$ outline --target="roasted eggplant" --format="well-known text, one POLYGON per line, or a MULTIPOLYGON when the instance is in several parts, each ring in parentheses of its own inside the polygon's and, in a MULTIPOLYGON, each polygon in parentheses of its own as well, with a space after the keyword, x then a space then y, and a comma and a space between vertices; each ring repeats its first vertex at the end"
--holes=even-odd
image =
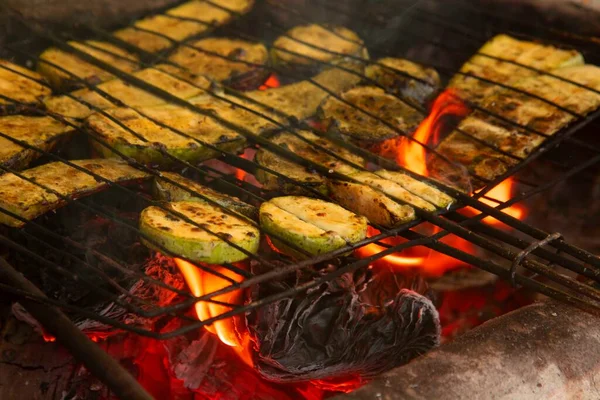
MULTIPOLYGON (((53 149, 60 140, 73 133, 74 128, 51 117, 13 115, 0 117, 0 133, 16 140, 21 141, 37 149, 44 151, 49 151, 53 149)), ((27 167, 29 163, 43 155, 43 154, 35 150, 20 145, 14 141, 2 136, 0 139, 0 165, 9 168, 19 170, 27 167)))
POLYGON ((246 220, 223 212, 217 207, 206 203, 182 201, 178 202, 165 203, 165 209, 153 206, 143 210, 140 216, 140 230, 149 240, 142 238, 142 242, 149 247, 160 251, 164 248, 173 254, 181 256, 194 261, 212 264, 220 264, 241 261, 249 256, 229 243, 232 243, 250 253, 257 253, 260 242, 260 231, 253 225, 246 220), (193 224, 182 219, 177 214, 182 215, 194 222, 193 224))
POLYGON ((456 90, 460 96, 473 102, 478 102, 502 88, 497 83, 510 86, 524 78, 538 76, 538 72, 526 67, 532 67, 539 70, 548 71, 560 68, 584 64, 584 59, 580 52, 573 50, 565 50, 549 45, 519 40, 505 34, 501 34, 492 38, 479 49, 478 53, 469 59, 460 69, 461 74, 454 76, 448 86, 456 90), (524 64, 525 68, 517 64, 524 64), (485 78, 485 81, 477 78, 485 78))
POLYGON ((209 37, 180 47, 169 56, 169 61, 179 66, 184 67, 187 72, 198 75, 205 76, 216 81, 224 82, 228 86, 242 90, 248 90, 257 89, 264 81, 270 72, 264 67, 267 63, 269 58, 268 51, 263 44, 234 38, 209 37))
POLYGON ((324 26, 313 24, 296 26, 274 41, 271 53, 274 64, 280 67, 290 69, 299 73, 313 74, 324 67, 328 67, 330 63, 341 59, 345 56, 353 56, 368 59, 368 52, 363 42, 357 34, 342 26, 324 26))
POLYGON ((402 132, 410 132, 416 128, 423 118, 421 113, 396 97, 386 93, 383 89, 370 86, 365 86, 348 90, 341 95, 342 101, 332 96, 326 99, 320 106, 320 117, 329 130, 342 134, 362 146, 369 146, 397 136, 402 132))
MULTIPOLYGON (((0 223, 6 225, 14 227, 21 227, 26 223, 1 211, 5 210, 27 220, 31 220, 49 211, 59 208, 67 203, 61 196, 71 199, 76 199, 107 188, 109 184, 87 173, 61 162, 53 162, 23 171, 22 176, 37 182, 33 183, 12 173, 0 174, 0 223)), ((72 163, 113 183, 125 183, 138 181, 150 178, 147 174, 117 160, 92 159, 72 161, 72 163)))
POLYGON ((440 88, 440 77, 435 69, 429 68, 423 66, 405 59, 386 57, 378 60, 374 63, 366 67, 365 74, 369 79, 375 81, 386 89, 388 92, 396 94, 402 98, 415 104, 425 105, 430 98, 440 88))
POLYGON ((5 60, 0 59, 0 115, 10 114, 17 112, 23 108, 23 106, 34 105, 40 102, 42 98, 50 94, 51 92, 50 88, 43 83, 44 79, 40 74, 17 65, 5 60))
POLYGON ((242 201, 238 198, 221 193, 175 173, 165 172, 161 172, 161 178, 156 177, 154 180, 153 189, 154 194, 157 199, 168 202, 191 201, 205 203, 209 203, 209 200, 235 212, 253 219, 257 219, 257 209, 253 206, 242 201))
POLYGON ((118 30, 113 34, 118 38, 147 52, 152 53, 167 49, 177 42, 181 42, 193 36, 205 33, 229 22, 238 15, 247 13, 253 6, 255 0, 213 0, 208 2, 192 0, 170 9, 163 14, 150 16, 135 22, 133 26, 118 30))
MULTIPOLYGON (((80 80, 93 84, 98 84, 114 78, 112 74, 97 66, 80 59, 76 54, 53 47, 46 50, 41 54, 37 66, 38 72, 43 75, 54 89, 61 90, 70 90, 82 87, 83 83, 80 80), (61 68, 56 68, 55 65, 61 68)), ((69 41, 69 45, 124 72, 131 73, 139 68, 137 56, 109 43, 94 41, 79 42, 69 41)))
POLYGON ((348 243, 354 243, 365 238, 367 229, 367 220, 333 203, 311 198, 299 196, 286 196, 275 198, 263 203, 259 210, 259 218, 261 227, 265 233, 272 235, 271 241, 279 250, 293 256, 303 258, 302 254, 289 247, 289 243, 299 247, 310 254, 315 255, 324 253, 344 247, 348 243))

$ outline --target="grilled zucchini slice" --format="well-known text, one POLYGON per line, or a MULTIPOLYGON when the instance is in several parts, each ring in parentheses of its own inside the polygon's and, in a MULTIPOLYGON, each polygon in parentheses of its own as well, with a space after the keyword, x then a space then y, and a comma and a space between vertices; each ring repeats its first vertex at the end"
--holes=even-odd
POLYGON ((405 99, 414 103, 424 105, 440 86, 440 78, 437 72, 432 68, 428 68, 405 59, 388 57, 377 60, 377 62, 366 67, 365 74, 368 78, 375 81, 385 88, 390 92, 398 95, 405 99))
POLYGON ((373 224, 377 224, 389 228, 394 227, 413 220, 416 218, 414 209, 408 205, 403 205, 398 203, 382 193, 364 184, 339 181, 330 181, 328 184, 332 198, 338 203, 344 207, 353 211, 365 217, 373 224))
POLYGON ((364 146, 369 146, 399 135, 398 131, 409 132, 415 129, 423 118, 422 114, 409 105, 379 88, 370 86, 365 86, 348 90, 341 95, 342 99, 350 104, 341 101, 333 97, 327 98, 320 107, 320 116, 330 130, 347 136, 358 144, 364 146), (367 115, 363 111, 382 119, 386 124, 373 117, 367 115), (397 129, 392 129, 389 124, 397 129))
POLYGON ((402 186, 406 190, 418 196, 439 208, 444 209, 448 208, 456 200, 454 199, 438 189, 401 172, 391 171, 382 169, 382 170, 375 171, 375 174, 389 181, 391 181, 402 186))
MULTIPOLYGON (((206 78, 199 76, 193 77, 178 70, 177 73, 180 79, 172 75, 173 66, 165 65, 159 65, 154 68, 148 68, 137 72, 133 75, 149 84, 159 88, 181 98, 187 99, 198 95, 211 87, 211 82, 206 78)), ((100 109, 108 109, 121 106, 112 102, 96 91, 88 89, 81 89, 70 93, 74 98, 65 95, 48 97, 43 102, 49 111, 68 117, 78 119, 84 119, 95 111, 78 100, 100 109)), ((126 105, 132 107, 144 107, 164 104, 165 100, 119 79, 113 79, 98 85, 99 89, 126 105)))
POLYGON ((21 104, 17 104, 5 98, 0 98, 0 115, 3 115, 19 111, 23 105, 30 105, 37 104, 41 98, 50 94, 51 92, 50 88, 42 83, 35 82, 44 80, 42 76, 35 72, 19 66, 8 61, 0 59, 0 94, 21 104))
MULTIPOLYGON (((245 144, 245 139, 236 133, 220 125, 212 119, 183 108, 171 105, 162 106, 139 109, 147 116, 192 137, 189 138, 171 129, 166 128, 154 122, 133 109, 124 108, 110 109, 107 113, 133 131, 135 135, 107 117, 97 113, 90 116, 86 121, 86 126, 90 132, 109 144, 113 149, 144 164, 154 165, 163 168, 169 168, 177 163, 163 153, 170 154, 179 160, 196 163, 215 157, 217 152, 199 143, 194 139, 215 145, 222 151, 236 151, 243 148, 245 144)), ((121 157, 117 153, 92 139, 92 144, 96 150, 105 157, 121 157)))
MULTIPOLYGON (((27 220, 31 220, 47 212, 63 206, 67 203, 54 193, 42 187, 46 187, 70 199, 75 199, 92 194, 109 186, 108 184, 86 173, 61 162, 53 162, 23 171, 22 176, 36 181, 37 185, 11 173, 0 175, 0 223, 13 227, 20 227, 24 225, 22 221, 12 217, 1 211, 6 210, 27 220)), ((129 183, 149 178, 147 174, 117 160, 90 159, 73 161, 71 162, 114 183, 129 183)))
POLYGON ((314 24, 296 26, 274 41, 271 53, 274 64, 278 66, 295 70, 299 72, 314 73, 330 63, 347 56, 355 56, 368 59, 368 52, 363 42, 357 34, 346 28, 339 26, 332 26, 328 27, 314 24))
POLYGON ((257 218, 257 209, 253 206, 242 201, 236 197, 226 195, 202 185, 194 181, 175 173, 163 172, 160 178, 154 178, 153 192, 156 198, 160 200, 169 202, 190 201, 204 203, 208 203, 208 199, 226 208, 253 219, 257 218), (190 190, 187 190, 173 183, 174 182, 190 190))
POLYGON ((193 261, 214 264, 220 264, 240 261, 248 257, 245 253, 239 250, 223 240, 224 239, 251 253, 257 253, 260 241, 260 233, 258 229, 247 221, 222 212, 216 207, 205 203, 181 201, 177 202, 165 203, 166 208, 188 218, 198 225, 205 227, 210 233, 200 227, 188 222, 174 214, 158 207, 149 207, 142 211, 140 218, 139 230, 153 242, 141 239, 149 247, 161 251, 163 248, 176 255, 184 257, 193 261), (159 244, 161 248, 157 248, 153 243, 159 244))
MULTIPOLYGON (((482 100, 482 107, 519 124, 531 128, 547 135, 553 135, 575 120, 574 116, 547 103, 522 93, 517 93, 506 88, 482 100)), ((528 156, 545 141, 544 137, 503 122, 480 112, 475 112, 459 124, 459 129, 485 142, 493 145, 513 155, 523 158, 528 156)), ((470 138, 457 130, 444 139, 438 147, 438 151, 451 159, 460 163, 476 174, 487 179, 492 179, 503 173, 511 166, 518 162, 470 138)), ((585 115, 600 107, 600 95, 585 88, 571 84, 553 76, 543 75, 524 79, 513 84, 513 86, 526 92, 544 98, 581 115, 585 115)), ((589 65, 583 65, 553 70, 552 74, 586 86, 597 91, 600 90, 600 67, 589 65)), ((434 164, 436 171, 444 167, 434 164)))
MULTIPOLYGON (((82 60, 73 53, 65 51, 53 47, 44 51, 40 56, 37 66, 38 72, 43 75, 54 89, 61 90, 71 90, 83 86, 79 79, 86 81, 92 84, 98 84, 114 78, 112 74, 98 67, 82 60), (74 76, 52 66, 56 65, 74 75, 74 76)), ((69 45, 129 74, 139 68, 138 57, 120 48, 109 43, 94 41, 79 42, 69 41, 69 45)))
MULTIPOLYGON (((479 50, 477 54, 472 57, 461 67, 460 72, 470 74, 491 81, 511 86, 516 82, 525 78, 539 75, 536 71, 511 63, 511 61, 543 71, 548 71, 559 68, 580 65, 584 63, 583 56, 578 51, 559 49, 553 46, 532 42, 519 40, 505 34, 501 34, 494 37, 483 45, 479 50), (483 56, 480 54, 501 58, 509 62, 483 56)), ((457 89, 462 97, 474 102, 479 102, 502 87, 465 75, 456 75, 449 84, 450 88, 457 89)))
POLYGON ((358 242, 366 237, 367 227, 367 220, 333 203, 300 196, 286 196, 275 198, 263 203, 259 210, 259 218, 261 226, 265 233, 272 235, 273 244, 281 251, 293 256, 299 256, 298 252, 289 248, 286 244, 292 243, 313 255, 329 252, 343 247, 348 243, 358 242))
POLYGON ((208 77, 214 80, 223 82, 231 87, 242 90, 248 90, 255 89, 264 82, 269 72, 263 66, 267 64, 269 58, 268 51, 263 44, 232 38, 215 38, 207 38, 191 43, 187 46, 181 46, 170 55, 169 61, 185 68, 191 73, 208 77))
POLYGON ((415 207, 429 211, 435 211, 436 207, 432 204, 426 201, 420 197, 407 190, 402 186, 392 181, 380 177, 370 172, 359 172, 351 175, 351 178, 364 184, 377 189, 395 198, 405 202, 415 207))
MULTIPOLYGON (((27 116, 15 115, 0 117, 0 133, 9 136, 14 139, 24 142, 38 149, 45 151, 49 151, 53 149, 60 140, 73 133, 74 128, 54 119, 50 117, 27 116)), ((19 170, 25 168, 34 160, 38 158, 42 155, 40 152, 24 147, 5 137, 0 137, 0 164, 5 167, 19 170)))
MULTIPOLYGON (((347 162, 364 166, 365 160, 342 147, 309 131, 298 129, 297 134, 309 140, 308 143, 292 133, 284 132, 275 135, 271 138, 272 142, 302 157, 331 170, 343 174, 351 174, 357 172, 356 168, 347 162), (326 153, 314 145, 318 145, 338 155, 342 160, 326 153)), ((311 195, 302 186, 311 186, 323 193, 328 192, 325 183, 325 178, 313 171, 264 149, 260 149, 255 156, 257 163, 263 166, 268 167, 304 185, 287 182, 263 170, 258 170, 256 176, 267 190, 277 190, 290 194, 297 194, 301 193, 311 195)))
POLYGON ((170 9, 163 15, 154 15, 135 22, 133 27, 124 28, 115 32, 115 36, 147 52, 157 52, 171 47, 174 42, 180 42, 186 39, 209 31, 227 23, 237 16, 248 12, 254 4, 254 0, 213 0, 209 2, 193 0, 170 9), (151 32, 160 34, 156 35, 151 32))

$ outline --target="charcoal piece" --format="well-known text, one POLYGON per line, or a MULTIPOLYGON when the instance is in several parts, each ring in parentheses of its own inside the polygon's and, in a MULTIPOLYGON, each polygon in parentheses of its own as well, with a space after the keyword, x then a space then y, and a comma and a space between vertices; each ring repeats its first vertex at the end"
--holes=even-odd
MULTIPOLYGON (((436 309, 427 297, 408 288, 407 280, 399 275, 387 272, 373 275, 369 280, 366 274, 345 274, 293 299, 284 299, 260 308, 247 316, 248 329, 255 344, 254 363, 256 368, 264 378, 277 382, 303 381, 307 380, 327 382, 350 377, 354 379, 368 379, 404 363, 438 345, 440 334, 439 316, 436 309)), ((251 296, 255 298, 271 294, 278 290, 275 283, 254 290, 251 296)), ((279 283, 279 290, 290 287, 301 282, 301 278, 293 282, 279 283)))

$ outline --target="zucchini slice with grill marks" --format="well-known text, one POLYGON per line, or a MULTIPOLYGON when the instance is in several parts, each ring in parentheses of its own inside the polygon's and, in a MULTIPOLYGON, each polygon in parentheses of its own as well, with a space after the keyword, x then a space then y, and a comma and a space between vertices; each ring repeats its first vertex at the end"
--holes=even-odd
POLYGON ((265 233, 275 236, 270 238, 274 245, 281 251, 293 256, 304 258, 298 252, 289 248, 285 243, 292 243, 313 255, 321 254, 344 247, 348 243, 355 243, 365 238, 367 231, 367 219, 351 212, 336 204, 320 200, 299 196, 286 196, 275 198, 263 203, 259 210, 259 218, 261 227, 265 233))
MULTIPOLYGON (((61 162, 53 162, 23 171, 22 175, 27 178, 34 179, 37 185, 11 173, 0 175, 0 223, 14 227, 20 227, 24 225, 22 221, 12 217, 1 211, 6 210, 27 220, 31 220, 47 212, 63 206, 67 203, 54 193, 45 189, 46 187, 70 199, 76 199, 93 193, 108 187, 107 183, 97 180, 91 175, 61 162)), ((114 183, 130 183, 150 178, 147 174, 117 160, 91 159, 73 161, 71 162, 114 183)))
MULTIPOLYGON (((52 87, 58 90, 71 90, 82 86, 82 83, 77 81, 77 77, 92 84, 98 84, 114 78, 112 74, 81 59, 75 54, 52 47, 44 51, 40 56, 37 66, 38 72, 46 78, 52 87), (62 70, 63 69, 75 76, 72 76, 62 70), (52 65, 58 65, 61 69, 56 68, 52 65)), ((138 57, 120 48, 109 43, 94 41, 79 42, 69 41, 69 45, 129 74, 139 68, 138 57)))
MULTIPOLYGON (((278 133, 271 138, 271 142, 283 147, 293 153, 338 173, 348 175, 358 171, 350 163, 364 166, 365 160, 361 157, 356 155, 341 146, 337 145, 325 138, 320 137, 309 131, 298 129, 297 134, 308 139, 308 143, 294 134, 287 132, 278 133), (314 145, 317 145, 329 150, 340 157, 339 159, 327 153, 314 145)), ((258 164, 272 169, 296 181, 313 187, 323 193, 328 192, 325 183, 325 178, 316 172, 265 149, 261 148, 256 154, 255 159, 258 164)), ((258 170, 256 176, 267 190, 278 190, 290 194, 308 193, 299 185, 287 182, 263 170, 258 170)))
POLYGON ((435 211, 436 207, 422 198, 414 194, 407 190, 402 186, 392 181, 380 177, 370 172, 359 172, 351 175, 351 178, 381 191, 393 197, 419 208, 429 211, 435 211))
POLYGON ((172 8, 161 14, 147 17, 135 22, 133 26, 119 30, 114 33, 116 37, 148 52, 157 52, 171 47, 174 42, 180 42, 186 39, 212 30, 229 22, 238 15, 247 13, 253 6, 255 0, 219 0, 203 1, 193 0, 172 8), (158 35, 151 33, 155 31, 158 35))
POLYGON ((368 59, 368 52, 363 42, 357 34, 346 28, 339 26, 324 26, 312 24, 296 26, 275 40, 271 52, 273 61, 276 65, 301 72, 313 73, 330 63, 346 56, 355 56, 368 59))
MULTIPOLYGON (((574 50, 563 50, 550 45, 520 40, 504 34, 500 34, 492 38, 481 47, 478 52, 461 67, 460 72, 464 73, 509 86, 522 79, 539 75, 536 71, 518 65, 510 61, 544 71, 549 71, 554 69, 579 65, 585 63, 582 54, 574 50), (508 60, 503 61, 497 58, 508 60)), ((501 86, 462 74, 454 76, 450 82, 448 87, 457 89, 462 97, 477 102, 501 89, 501 86)))
POLYGON ((192 180, 175 173, 163 172, 161 178, 154 178, 153 190, 155 197, 160 200, 169 202, 190 201, 204 203, 209 203, 205 198, 209 199, 226 208, 253 219, 257 218, 257 208, 244 202, 236 197, 226 195, 202 185, 192 180), (171 182, 174 182, 188 189, 186 190, 171 182))
POLYGON ((368 78, 375 81, 392 93, 398 94, 403 98, 418 104, 425 104, 430 97, 440 86, 440 78, 437 72, 432 68, 428 68, 405 59, 388 57, 377 60, 377 62, 366 67, 365 74, 368 78))
POLYGON ((400 172, 384 170, 379 170, 374 172, 376 175, 400 185, 408 191, 420 197, 439 208, 444 209, 449 207, 456 200, 435 187, 420 181, 404 173, 400 172))
POLYGON ((169 57, 169 61, 187 69, 189 73, 205 76, 216 81, 221 81, 234 88, 242 90, 248 90, 255 89, 264 82, 269 71, 262 67, 267 64, 269 58, 268 51, 264 45, 260 43, 247 41, 234 38, 210 37, 192 43, 188 46, 182 46, 175 50, 169 57))
POLYGON ((349 209, 367 218, 371 223, 380 225, 386 227, 394 227, 413 220, 416 218, 414 209, 411 206, 400 204, 382 193, 365 184, 337 181, 329 181, 328 185, 330 190, 331 196, 336 202, 349 209))
POLYGON ((52 92, 49 87, 36 81, 43 81, 44 79, 40 74, 17 65, 5 60, 0 59, 0 94, 8 98, 0 98, 0 115, 18 112, 22 107, 23 104, 28 105, 39 103, 43 97, 48 95, 52 92), (8 99, 11 99, 18 103, 24 103, 22 104, 16 104, 8 99))
MULTIPOLYGON (((59 142, 62 139, 74 132, 74 128, 59 121, 51 117, 46 117, 14 115, 0 117, 0 133, 30 145, 41 150, 48 151, 52 150, 59 142)), ((34 160, 43 155, 40 152, 24 147, 5 137, 0 137, 0 164, 5 167, 19 170, 24 168, 34 160)))
MULTIPOLYGON (((140 216, 140 231, 154 242, 175 255, 179 255, 194 261, 212 264, 220 264, 240 261, 248 257, 245 253, 227 243, 224 239, 251 253, 257 253, 260 242, 260 233, 258 229, 247 221, 222 212, 219 208, 205 203, 180 201, 176 202, 166 203, 164 207, 188 218, 195 223, 193 224, 161 208, 152 206, 143 210, 140 216), (200 227, 195 224, 205 227, 206 231, 200 227)), ((147 240, 141 239, 147 246, 154 249, 158 248, 147 240)))
MULTIPOLYGON (((150 85, 157 87, 183 99, 187 99, 202 94, 203 90, 208 90, 211 86, 211 81, 201 76, 191 76, 178 69, 176 77, 172 75, 174 66, 164 65, 159 65, 154 68, 149 68, 133 73, 135 77, 144 81, 150 85)), ((80 89, 67 95, 47 97, 43 102, 49 111, 71 118, 82 119, 95 112, 87 105, 101 109, 109 109, 121 106, 112 102, 96 91, 88 89, 80 89)), ((165 104, 165 100, 120 79, 113 79, 96 86, 103 92, 126 105, 132 107, 144 107, 165 104)))
MULTIPOLYGON (((167 153, 180 160, 192 163, 197 163, 217 156, 218 152, 201 144, 197 141, 209 143, 224 151, 236 151, 245 147, 245 139, 235 132, 220 125, 212 119, 184 108, 171 105, 144 108, 139 110, 149 117, 179 131, 175 131, 164 127, 143 116, 138 112, 128 108, 109 109, 107 113, 133 131, 135 135, 102 114, 97 113, 90 116, 86 121, 86 126, 92 134, 104 141, 119 152, 142 163, 167 168, 177 164, 174 160, 163 153, 167 153), (187 137, 179 133, 183 132, 187 137)), ((121 157, 111 149, 92 139, 92 146, 105 157, 121 157)))
POLYGON ((330 130, 347 136, 358 144, 368 146, 399 135, 398 131, 409 132, 415 129, 423 118, 422 114, 409 105, 379 88, 370 86, 365 86, 348 90, 342 94, 341 98, 350 104, 345 103, 333 97, 327 98, 320 107, 320 113, 321 117, 330 130), (376 117, 368 116, 364 111, 376 117), (378 118, 386 122, 381 122, 378 118))

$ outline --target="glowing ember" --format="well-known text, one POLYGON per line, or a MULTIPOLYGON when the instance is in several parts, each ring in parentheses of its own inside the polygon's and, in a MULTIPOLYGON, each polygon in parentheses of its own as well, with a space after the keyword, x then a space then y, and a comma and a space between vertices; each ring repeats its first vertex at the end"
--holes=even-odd
POLYGON ((451 91, 447 90, 438 96, 434 102, 430 113, 421 123, 415 132, 412 140, 402 137, 396 150, 396 160, 398 164, 413 172, 424 176, 428 176, 426 154, 427 149, 423 146, 432 143, 437 143, 440 130, 443 125, 441 122, 442 117, 447 115, 464 116, 468 114, 469 110, 459 98, 454 95, 451 91))
POLYGON ((280 82, 278 78, 275 74, 271 74, 264 83, 260 86, 259 85, 259 90, 266 90, 272 88, 276 88, 280 86, 280 82))
MULTIPOLYGON (((242 158, 248 160, 250 160, 254 158, 255 150, 253 149, 248 148, 244 150, 244 152, 239 156, 242 158)), ((241 181, 243 181, 246 179, 247 173, 244 169, 236 168, 235 173, 236 178, 241 181)))
MULTIPOLYGON (((229 281, 216 274, 220 274, 240 283, 244 277, 224 267, 212 265, 206 267, 217 273, 215 274, 205 271, 190 263, 181 259, 175 258, 176 263, 184 277, 187 284, 193 295, 197 297, 217 291, 231 285, 229 281)), ((223 343, 234 348, 238 354, 248 365, 253 365, 248 347, 250 343, 248 335, 244 332, 237 331, 233 318, 224 318, 204 327, 210 332, 216 334, 223 343)), ((231 310, 228 306, 205 301, 200 301, 195 304, 197 316, 200 321, 216 317, 231 310)), ((230 292, 212 297, 216 301, 232 304, 242 304, 242 290, 235 290, 230 292)))

